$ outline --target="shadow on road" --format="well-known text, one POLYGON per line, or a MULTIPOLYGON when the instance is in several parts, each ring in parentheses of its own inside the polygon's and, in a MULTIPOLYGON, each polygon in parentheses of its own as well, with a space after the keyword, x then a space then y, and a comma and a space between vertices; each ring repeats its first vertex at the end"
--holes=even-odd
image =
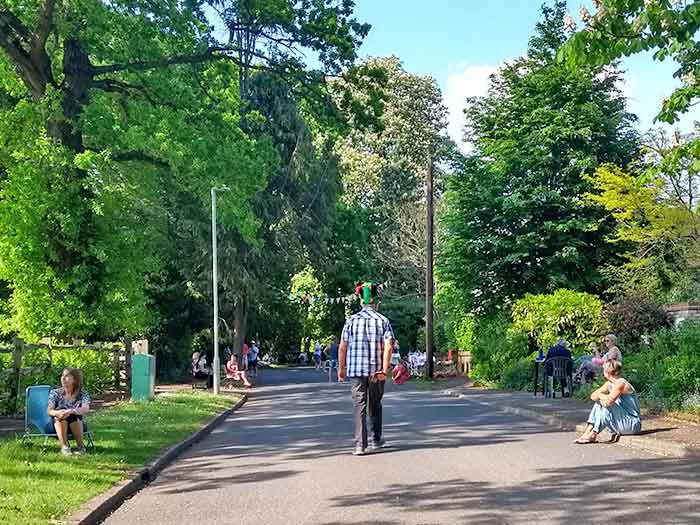
MULTIPOLYGON (((700 464, 693 461, 636 456, 612 445, 577 447, 557 435, 557 429, 499 411, 487 403, 388 385, 384 403, 385 434, 389 447, 376 458, 351 458, 352 432, 350 384, 324 384, 322 374, 303 370, 276 374, 266 371, 266 386, 256 389, 246 405, 162 474, 163 478, 151 488, 153 500, 193 493, 205 499, 208 491, 246 500, 258 492, 280 507, 273 511, 264 506, 253 507, 270 522, 290 522, 288 514, 284 521, 269 521, 270 516, 282 519, 280 512, 308 512, 315 502, 325 514, 308 514, 304 523, 343 525, 367 523, 366 516, 378 517, 378 525, 396 525, 400 523, 563 523, 567 522, 646 523, 700 523, 700 464), (371 487, 359 484, 347 493, 336 491, 320 496, 313 490, 318 479, 335 487, 334 478, 347 469, 362 473, 355 465, 379 468, 383 477, 371 487), (411 465, 423 468, 404 477, 394 474, 411 465), (556 454, 541 453, 545 446, 556 447, 556 454), (321 461, 343 455, 347 460, 321 461), (539 456, 531 463, 527 454, 539 456), (295 503, 301 496, 309 501, 295 503)), ((257 522, 256 513, 246 523, 257 522)))
MULTIPOLYGON (((349 454, 352 444, 351 402, 349 384, 330 384, 288 383, 280 383, 256 390, 244 408, 203 442, 195 446, 185 458, 167 469, 167 476, 174 482, 159 489, 164 494, 174 494, 183 491, 209 490, 232 483, 247 483, 294 476, 301 471, 287 469, 274 470, 285 462, 311 460, 349 454), (256 469, 255 474, 246 473, 237 476, 221 470, 221 461, 241 459, 256 469)), ((494 412, 486 406, 452 398, 442 398, 422 392, 388 385, 384 402, 385 408, 384 433, 390 445, 381 451, 382 455, 415 450, 432 449, 436 450, 501 444, 525 440, 540 432, 553 432, 534 423, 524 423, 514 428, 512 416, 494 412), (468 414, 469 424, 459 425, 460 418, 468 414)), ((293 377, 304 382, 308 373, 293 377)))
POLYGON ((379 514, 392 510, 402 516, 416 513, 430 522, 432 513, 448 511, 468 511, 461 522, 478 523, 491 523, 512 520, 524 511, 542 516, 543 520, 555 517, 557 522, 619 522, 642 523, 657 522, 680 523, 700 523, 700 500, 697 493, 697 484, 700 475, 697 463, 666 459, 632 460, 588 467, 562 468, 553 467, 539 471, 545 476, 533 483, 522 483, 506 487, 460 479, 403 485, 396 484, 381 492, 360 493, 334 498, 333 503, 335 507, 374 506, 379 514), (660 517, 658 513, 660 504, 672 511, 660 517))

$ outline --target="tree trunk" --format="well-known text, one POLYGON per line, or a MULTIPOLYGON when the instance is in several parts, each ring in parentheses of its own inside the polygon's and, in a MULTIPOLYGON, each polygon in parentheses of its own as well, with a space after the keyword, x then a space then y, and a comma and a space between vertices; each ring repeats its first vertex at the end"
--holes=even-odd
POLYGON ((247 297, 245 293, 242 293, 236 300, 234 309, 233 334, 233 351, 242 359, 242 348, 245 341, 247 326, 248 310, 247 297))
MULTIPOLYGON (((84 108, 89 101, 88 92, 93 82, 93 69, 87 53, 76 39, 68 38, 64 42, 63 70, 65 77, 63 85, 62 118, 49 121, 47 126, 50 136, 70 150, 76 153, 81 153, 85 151, 82 133, 78 125, 78 121, 84 108)), ((76 170, 77 174, 84 175, 81 171, 76 170)))

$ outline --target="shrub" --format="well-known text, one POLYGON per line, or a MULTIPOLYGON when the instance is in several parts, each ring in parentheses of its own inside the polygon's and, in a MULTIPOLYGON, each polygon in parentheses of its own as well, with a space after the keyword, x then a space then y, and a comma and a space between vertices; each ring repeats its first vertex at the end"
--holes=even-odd
POLYGON ((503 372, 502 377, 499 383, 502 388, 514 390, 525 390, 532 391, 533 383, 533 360, 529 359, 522 359, 514 363, 508 364, 503 372))
POLYGON ((598 378, 597 376, 596 381, 589 383, 584 383, 578 386, 573 390, 572 394, 572 398, 582 400, 590 400, 590 396, 594 390, 598 389, 602 385, 605 380, 604 378, 598 378))
POLYGON ((539 344, 542 348, 546 348, 556 343, 558 337, 563 336, 570 344, 571 350, 586 351, 591 342, 595 342, 607 326, 602 317, 602 303, 598 297, 590 294, 563 289, 559 289, 551 295, 536 295, 528 294, 514 304, 512 308, 513 330, 523 335, 530 334, 536 337, 539 344))
POLYGON ((684 401, 700 390, 700 322, 685 321, 679 327, 660 330, 652 337, 650 345, 642 345, 637 353, 625 358, 623 373, 639 392, 647 406, 661 410, 682 405, 684 401))
POLYGON ((647 296, 637 294, 625 297, 615 303, 608 305, 605 312, 605 316, 613 332, 620 336, 625 344, 625 349, 628 353, 631 347, 639 344, 643 336, 648 336, 657 332, 663 328, 667 328, 671 325, 669 317, 659 304, 647 296))
POLYGON ((473 351, 474 343, 475 318, 471 315, 466 315, 455 324, 455 340, 459 351, 469 352, 473 351))
POLYGON ((472 377, 475 381, 488 383, 500 381, 507 366, 511 365, 524 358, 528 355, 527 339, 525 335, 509 330, 510 326, 507 317, 503 315, 478 319, 474 325, 474 335, 472 351, 472 360, 473 366, 472 377))
POLYGON ((677 353, 666 358, 664 362, 663 391, 673 406, 679 406, 689 396, 700 391, 700 322, 686 322, 680 325, 677 331, 677 353))

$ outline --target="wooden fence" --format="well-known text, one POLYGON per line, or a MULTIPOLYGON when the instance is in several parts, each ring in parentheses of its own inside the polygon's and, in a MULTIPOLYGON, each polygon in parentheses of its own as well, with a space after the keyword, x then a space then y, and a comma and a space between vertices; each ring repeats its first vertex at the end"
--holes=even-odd
MULTIPOLYGON (((22 398, 22 375, 30 375, 42 366, 28 367, 23 367, 23 357, 31 352, 39 350, 48 350, 48 367, 53 365, 53 352, 64 350, 108 352, 112 353, 112 364, 113 384, 114 390, 121 390, 123 386, 129 392, 131 381, 131 363, 132 351, 126 352, 126 348, 131 349, 131 340, 128 339, 121 343, 111 343, 107 345, 98 344, 90 345, 85 344, 75 345, 56 345, 43 343, 29 344, 19 339, 15 339, 12 347, 0 347, 0 354, 11 353, 12 357, 9 386, 9 392, 6 391, 5 396, 9 401, 13 413, 19 413, 19 402, 22 398)), ((0 392, 1 399, 4 392, 0 392)))

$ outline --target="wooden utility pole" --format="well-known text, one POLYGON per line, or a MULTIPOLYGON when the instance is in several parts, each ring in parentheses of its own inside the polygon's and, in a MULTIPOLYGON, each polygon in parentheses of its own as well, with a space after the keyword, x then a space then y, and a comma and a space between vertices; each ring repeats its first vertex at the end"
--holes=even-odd
POLYGON ((434 236, 433 225, 434 220, 433 199, 433 160, 429 157, 427 171, 427 230, 426 293, 425 316, 426 346, 426 375, 428 379, 432 379, 434 370, 433 357, 433 294, 434 290, 433 275, 433 240, 434 236))

